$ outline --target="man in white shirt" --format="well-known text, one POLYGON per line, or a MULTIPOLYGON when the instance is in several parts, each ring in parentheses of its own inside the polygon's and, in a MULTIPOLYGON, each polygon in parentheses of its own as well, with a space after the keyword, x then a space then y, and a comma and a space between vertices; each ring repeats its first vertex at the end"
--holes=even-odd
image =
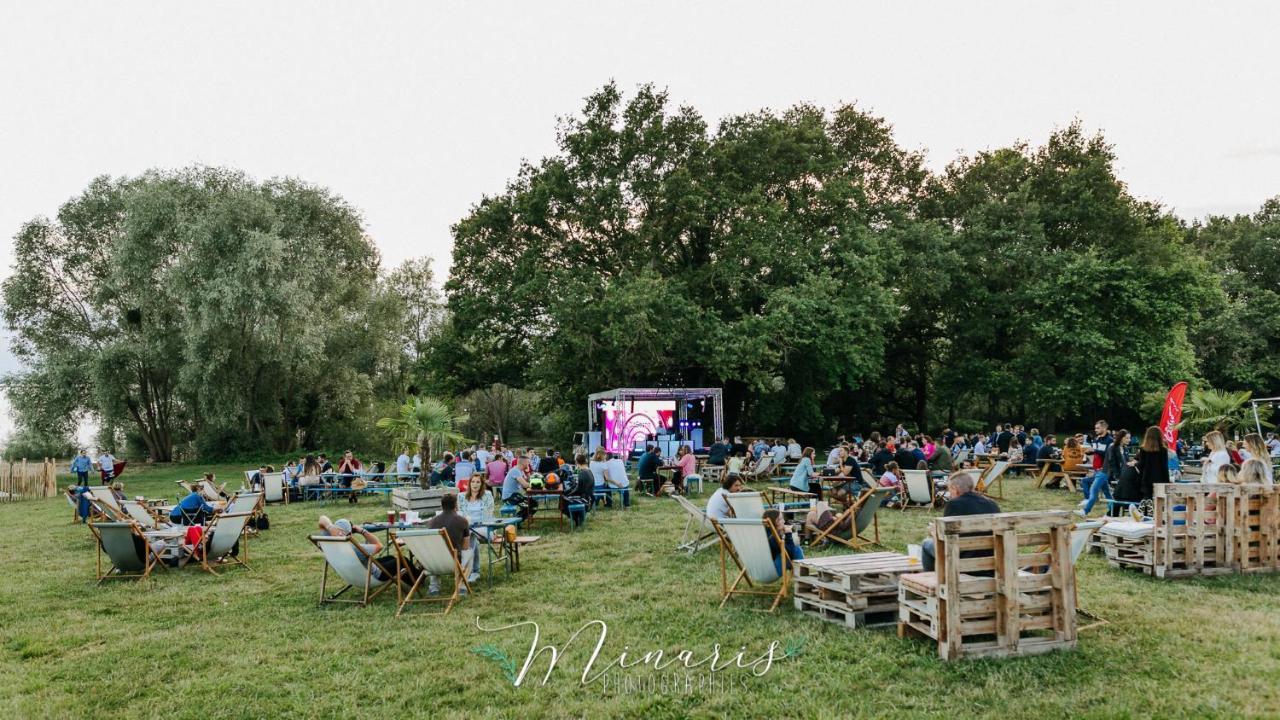
POLYGON ((624 462, 618 454, 610 453, 606 462, 605 475, 606 483, 612 487, 625 489, 622 494, 624 508, 630 506, 629 479, 624 462))
POLYGON ((787 447, 787 457, 792 460, 800 460, 802 453, 802 446, 794 439, 789 439, 787 447))
POLYGON ((114 478, 114 471, 115 459, 110 452, 104 450, 98 458, 98 462, 101 472, 101 476, 103 484, 109 484, 114 478))
POLYGON ((1280 457, 1280 438, 1277 438, 1276 433, 1268 433, 1266 444, 1270 454, 1273 457, 1280 457))
POLYGON ((733 517, 733 513, 725 495, 742 491, 742 483, 739 477, 726 475, 721 481, 721 486, 712 495, 709 499, 706 508, 706 514, 709 519, 720 520, 733 517))
POLYGON ((840 463, 840 455, 841 445, 837 445, 829 451, 826 463, 826 467, 839 467, 840 463))
POLYGON ((399 479, 403 479, 409 476, 411 465, 411 459, 407 452, 403 450, 396 460, 396 472, 399 479))
POLYGON ((492 454, 487 448, 479 448, 476 452, 476 456, 482 466, 487 466, 492 459, 492 454))

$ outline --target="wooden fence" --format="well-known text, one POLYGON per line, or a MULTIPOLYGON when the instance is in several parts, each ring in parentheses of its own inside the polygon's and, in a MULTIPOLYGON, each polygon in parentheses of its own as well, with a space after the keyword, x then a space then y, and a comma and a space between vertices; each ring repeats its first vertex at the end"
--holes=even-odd
POLYGON ((45 457, 42 461, 29 461, 25 459, 14 461, 0 461, 0 502, 9 502, 29 498, 51 497, 58 493, 56 474, 56 461, 45 457))

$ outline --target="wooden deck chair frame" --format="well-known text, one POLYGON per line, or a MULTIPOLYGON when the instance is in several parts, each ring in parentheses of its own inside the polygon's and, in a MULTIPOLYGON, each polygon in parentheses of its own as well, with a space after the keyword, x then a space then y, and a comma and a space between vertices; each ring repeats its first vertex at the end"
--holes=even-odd
POLYGON ((1086 551, 1090 538, 1103 526, 1103 521, 1096 520, 1077 523, 1072 527, 1070 542, 1070 550, 1073 574, 1075 578, 1073 589, 1075 593, 1075 606, 1077 615, 1089 620, 1089 624, 1080 624, 1077 619, 1077 633, 1104 625, 1109 624, 1109 621, 1082 607, 1079 598, 1078 559, 1086 551))
POLYGON ((165 568, 163 561, 151 546, 135 522, 131 521, 99 522, 90 521, 88 525, 95 538, 97 549, 97 554, 95 570, 96 578, 96 584, 100 585, 104 580, 115 579, 134 579, 142 581, 148 578, 155 567, 165 568), (122 530, 127 527, 132 537, 140 538, 144 549, 144 554, 142 559, 143 567, 141 572, 129 572, 113 573, 118 567, 111 558, 111 567, 104 573, 102 569, 102 558, 104 551, 103 529, 99 525, 115 530, 122 530))
POLYGON ((115 518, 124 519, 128 517, 113 493, 109 486, 90 486, 88 490, 89 497, 101 506, 110 510, 113 514, 115 518))
POLYGON ((813 547, 825 540, 841 543, 855 550, 870 546, 885 547, 881 544, 878 523, 878 514, 872 514, 869 525, 873 528, 874 538, 867 538, 862 534, 866 529, 865 525, 861 531, 857 526, 857 516, 869 502, 874 502, 874 511, 878 513, 880 503, 896 489, 881 487, 863 491, 853 503, 838 515, 830 526, 812 539, 809 544, 813 547), (850 538, 846 539, 835 533, 836 529, 846 517, 850 520, 850 538))
POLYGON ((1003 500, 1003 479, 1010 465, 1008 461, 998 460, 981 474, 975 485, 975 490, 989 497, 1003 500), (990 492, 993 485, 998 485, 998 495, 990 492))
POLYGON ((396 581, 396 579, 386 580, 374 586, 373 572, 374 558, 367 553, 358 541, 358 536, 353 535, 347 536, 313 535, 308 538, 322 553, 323 568, 319 604, 336 603, 355 604, 365 608, 396 581), (328 577, 331 566, 327 555, 323 554, 322 543, 345 543, 350 544, 355 555, 365 557, 362 588, 349 582, 337 592, 327 595, 328 577), (364 591, 360 598, 342 598, 341 596, 353 588, 364 591))
POLYGON ((750 471, 741 472, 744 482, 751 482, 763 480, 769 480, 773 475, 775 469, 773 465, 771 456, 765 455, 756 464, 750 471))
MULTIPOLYGON (((123 510, 118 507, 118 503, 112 495, 110 501, 104 500, 96 494, 97 487, 90 487, 86 495, 89 504, 90 520, 95 520, 103 522, 131 522, 132 520, 123 510)), ((110 496, 110 490, 106 488, 106 493, 110 496)))
POLYGON ((145 530, 159 529, 159 524, 155 517, 146 506, 136 501, 124 501, 121 504, 129 519, 136 523, 145 530))
MULTIPOLYGON (((401 616, 408 605, 416 604, 444 603, 444 609, 437 613, 425 613, 432 614, 447 615, 458 601, 464 586, 469 594, 472 590, 459 561, 458 554, 446 532, 436 529, 413 529, 390 532, 391 543, 396 555, 397 578, 403 576, 404 571, 413 566, 406 555, 399 540, 403 537, 437 537, 441 538, 452 562, 453 582, 453 590, 449 596, 431 596, 414 598, 425 580, 431 574, 424 570, 419 573, 410 587, 405 592, 400 581, 396 581, 398 606, 396 616, 401 616)), ((426 558, 421 558, 410 548, 409 555, 425 563, 426 558)))
POLYGON ((703 510, 699 508, 683 496, 673 495, 674 500, 687 512, 686 524, 676 551, 683 552, 693 555, 702 550, 712 546, 718 542, 719 537, 703 510))
POLYGON ((237 537, 240 544, 240 552, 238 556, 229 555, 230 544, 228 548, 228 552, 212 559, 217 560, 228 558, 233 562, 247 569, 252 569, 248 563, 249 559, 249 538, 245 531, 248 519, 254 514, 251 510, 246 512, 229 513, 225 512, 214 515, 211 521, 206 525, 199 542, 192 554, 198 554, 201 568, 206 571, 215 575, 219 574, 210 563, 210 544, 219 525, 229 520, 240 522, 240 527, 237 537))
MULTIPOLYGON (((772 613, 787 596, 791 585, 791 568, 789 563, 782 562, 782 571, 778 578, 779 588, 775 591, 758 586, 749 578, 746 566, 724 530, 720 521, 709 519, 720 541, 721 590, 722 598, 719 608, 723 608, 730 598, 735 595, 756 595, 774 598, 767 612, 772 613), (737 577, 730 584, 729 577, 728 559, 731 559, 738 569, 737 577), (739 589, 739 585, 745 580, 749 589, 739 589)), ((763 519, 743 519, 735 518, 726 521, 730 523, 747 524, 758 522, 764 531, 770 533, 780 549, 786 546, 774 526, 763 519)))
POLYGON ((903 495, 900 509, 905 512, 908 506, 936 508, 937 498, 930 472, 926 470, 902 470, 903 478, 901 482, 903 489, 903 495), (912 491, 919 489, 920 483, 923 483, 923 489, 929 500, 921 500, 916 497, 918 493, 912 491))

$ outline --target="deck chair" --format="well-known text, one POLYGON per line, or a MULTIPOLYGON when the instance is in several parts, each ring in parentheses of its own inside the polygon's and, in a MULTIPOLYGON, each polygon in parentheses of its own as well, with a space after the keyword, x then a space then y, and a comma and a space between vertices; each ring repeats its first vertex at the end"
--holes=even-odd
POLYGON ((253 493, 239 492, 230 499, 224 509, 223 514, 242 513, 247 512, 255 515, 261 508, 263 493, 253 493))
POLYGON ((283 472, 277 473, 268 473, 263 476, 264 500, 267 503, 283 502, 288 505, 288 494, 285 490, 283 476, 283 472))
POLYGON ((1073 573, 1077 573, 1077 579, 1073 586, 1076 594, 1075 606, 1077 614, 1089 620, 1089 624, 1083 625, 1077 624, 1077 632, 1108 624, 1108 621, 1080 606, 1078 594, 1079 586, 1077 569, 1078 560, 1085 550, 1092 535, 1104 524, 1102 520, 1078 522, 1072 528, 1070 539, 1070 553, 1073 573))
POLYGON ((988 496, 999 499, 1004 499, 1003 494, 1003 477, 1009 466, 1008 461, 1001 460, 996 462, 984 473, 980 477, 976 483, 975 490, 988 496), (997 484, 999 487, 999 494, 991 493, 992 486, 997 484))
POLYGON ((881 487, 864 491, 851 505, 837 516, 831 526, 821 532, 810 541, 810 545, 815 545, 825 540, 838 542, 856 550, 871 545, 881 546, 878 524, 877 512, 883 502, 896 493, 896 487, 881 487), (837 534, 836 529, 848 518, 852 518, 852 528, 851 537, 846 539, 837 534), (863 535, 869 526, 874 530, 874 538, 868 538, 863 535))
POLYGON ((389 587, 389 580, 375 577, 373 573, 373 559, 361 545, 359 536, 336 537, 325 534, 309 536, 309 540, 320 549, 324 557, 324 566, 319 603, 349 603, 366 606, 389 587), (336 592, 327 595, 328 576, 331 568, 346 585, 336 592), (362 593, 360 598, 340 598, 343 594, 353 588, 362 593))
POLYGON ((760 492, 742 492, 738 493, 727 493, 725 497, 736 518, 743 519, 758 519, 763 516, 764 508, 762 496, 760 492))
POLYGON ((783 547, 783 542, 772 525, 761 519, 728 518, 720 521, 712 519, 712 524, 721 540, 722 609, 732 595, 761 595, 774 598, 768 612, 774 612, 779 604, 786 596, 790 586, 791 571, 787 563, 783 562, 781 575, 776 568, 768 543, 770 532, 779 548, 783 547), (730 584, 728 562, 731 558, 738 569, 737 577, 730 584), (778 586, 776 591, 763 587, 777 582, 778 586), (750 589, 739 589, 739 585, 745 580, 750 589))
POLYGON ((145 580, 155 566, 164 567, 163 563, 135 523, 131 521, 117 522, 92 522, 88 524, 97 542, 97 552, 96 573, 97 585, 108 579, 130 579, 145 580), (105 573, 102 568, 102 559, 104 552, 112 565, 105 573))
POLYGON ((953 462, 954 466, 957 468, 961 467, 964 463, 968 461, 970 456, 971 449, 965 448, 958 453, 953 462))
POLYGON ((73 524, 78 523, 80 519, 79 512, 79 498, 78 493, 73 492, 62 492, 64 498, 69 504, 73 512, 73 524))
POLYGON ((682 495, 672 496, 687 514, 686 524, 676 552, 684 551, 692 555, 718 542, 718 536, 708 520, 704 510, 699 508, 682 495))
POLYGON ((152 530, 159 529, 160 525, 153 514, 143 505, 135 501, 123 501, 121 504, 127 516, 144 530, 152 530))
POLYGON ((254 514, 250 511, 240 512, 229 512, 225 511, 215 515, 211 521, 206 525, 198 546, 194 553, 199 555, 201 567, 208 572, 218 575, 209 561, 216 561, 227 559, 240 565, 247 569, 251 569, 248 563, 248 539, 244 532, 249 518, 254 514), (242 540, 237 557, 230 554, 236 543, 242 540))
POLYGON ((933 483, 928 470, 903 470, 903 483, 905 490, 901 505, 903 512, 910 505, 936 507, 936 496, 933 489, 933 483))
POLYGON ((773 474, 773 470, 772 457, 767 455, 761 458, 751 470, 743 472, 743 477, 745 482, 750 482, 762 480, 769 480, 773 474))
POLYGON ((390 533, 397 558, 398 573, 411 567, 411 559, 422 569, 406 593, 397 582, 398 607, 396 615, 400 616, 410 603, 421 603, 444 602, 444 608, 439 614, 448 614, 460 596, 463 586, 469 594, 471 589, 448 535, 441 529, 410 529, 390 533), (453 580, 452 594, 448 596, 414 598, 426 578, 433 576, 451 575, 453 580))
POLYGON ((96 501, 101 507, 110 510, 113 520, 123 520, 128 517, 119 502, 115 497, 110 488, 106 486, 88 487, 88 494, 91 500, 96 501))

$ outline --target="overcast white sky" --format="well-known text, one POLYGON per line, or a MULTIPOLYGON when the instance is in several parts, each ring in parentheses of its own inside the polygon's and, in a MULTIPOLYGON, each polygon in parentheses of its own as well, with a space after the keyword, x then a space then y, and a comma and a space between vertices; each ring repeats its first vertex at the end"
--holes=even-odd
MULTIPOLYGON (((1116 145, 1121 175, 1139 197, 1161 201, 1185 217, 1252 211, 1280 189, 1280 3, 1272 2, 774 2, 364 2, 70 2, 4 0, 0 8, 0 262, 8 272, 12 235, 24 220, 54 211, 95 176, 198 163, 237 166, 260 178, 288 174, 330 187, 361 209, 387 263, 429 254, 443 270, 450 255, 449 226, 484 194, 500 191, 523 158, 536 159, 553 151, 555 117, 577 111, 582 98, 611 78, 627 90, 651 80, 713 121, 725 115, 806 101, 828 106, 850 100, 890 119, 903 146, 925 150, 937 168, 959 155, 1027 139, 1036 143, 1077 116, 1116 145)), ((0 348, 0 371, 13 368, 12 358, 0 348)))

